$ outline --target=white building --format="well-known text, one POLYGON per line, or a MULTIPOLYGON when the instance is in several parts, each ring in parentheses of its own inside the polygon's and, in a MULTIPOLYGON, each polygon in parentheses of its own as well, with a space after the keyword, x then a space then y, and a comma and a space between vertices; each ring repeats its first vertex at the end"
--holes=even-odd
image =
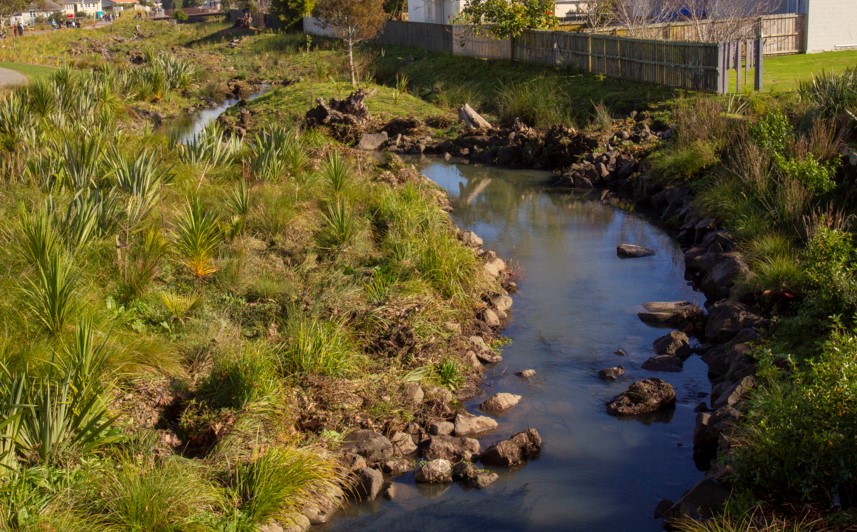
POLYGON ((807 15, 806 52, 813 52, 828 51, 857 48, 857 1, 851 0, 802 0, 802 4, 807 4, 803 13, 807 15))
POLYGON ((63 9, 66 14, 75 15, 78 13, 84 13, 88 16, 94 18, 99 12, 103 12, 102 0, 82 0, 79 2, 67 0, 63 0, 63 9))
POLYGON ((10 22, 13 24, 23 23, 25 25, 31 25, 40 19, 46 19, 56 12, 63 12, 63 6, 50 0, 40 0, 29 5, 21 12, 10 17, 10 22))
MULTIPOLYGON (((465 0, 408 0, 408 20, 412 22, 418 22, 442 24, 453 24, 455 17, 465 5, 465 0)), ((580 11, 584 5, 588 4, 590 0, 558 0, 556 4, 555 15, 560 18, 564 18, 568 15, 580 11)))

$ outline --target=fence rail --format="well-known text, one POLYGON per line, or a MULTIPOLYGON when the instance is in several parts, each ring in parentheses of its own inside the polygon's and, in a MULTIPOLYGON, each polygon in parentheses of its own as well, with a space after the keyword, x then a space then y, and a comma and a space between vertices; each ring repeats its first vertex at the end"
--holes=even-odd
MULTIPOLYGON (((745 84, 751 67, 761 72, 761 45, 759 40, 742 40, 742 44, 733 46, 721 43, 681 42, 633 38, 592 33, 528 30, 516 39, 495 39, 467 27, 425 23, 389 21, 376 41, 382 44, 418 48, 457 55, 489 59, 501 59, 555 66, 563 66, 586 72, 627 80, 695 90, 721 93, 729 91, 729 70, 745 70, 745 84)), ((314 19, 305 18, 304 29, 307 33, 320 34, 320 27, 314 19)), ((759 73, 754 79, 757 91, 761 88, 761 78, 759 73)))
POLYGON ((640 38, 672 41, 693 42, 728 42, 762 37, 764 44, 764 55, 777 55, 802 53, 806 51, 805 41, 806 15, 798 14, 785 14, 741 19, 692 21, 653 24, 631 30, 624 27, 613 27, 597 29, 593 33, 617 36, 632 36, 640 38))

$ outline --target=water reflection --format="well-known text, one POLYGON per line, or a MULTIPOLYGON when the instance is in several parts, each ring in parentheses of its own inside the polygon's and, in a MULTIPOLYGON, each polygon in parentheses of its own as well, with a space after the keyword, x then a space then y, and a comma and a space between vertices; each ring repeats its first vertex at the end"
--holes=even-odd
MULTIPOLYGON (((424 497, 408 476, 395 481, 402 486, 396 500, 350 507, 330 528, 337 529, 365 528, 399 530, 660 530, 651 513, 660 497, 676 498, 701 476, 692 460, 692 433, 697 390, 707 390, 704 363, 692 357, 681 374, 654 374, 639 367, 651 354, 651 342, 665 331, 647 327, 636 318, 640 302, 696 298, 684 281, 682 255, 666 235, 640 217, 604 206, 592 198, 553 192, 543 186, 546 174, 434 162, 425 164, 424 172, 453 196, 456 223, 481 235, 486 245, 521 268, 523 277, 506 334, 514 341, 504 349, 504 363, 488 372, 486 394, 505 390, 525 397, 519 406, 498 418, 500 429, 483 440, 483 446, 530 426, 537 426, 546 444, 541 457, 516 471, 498 470, 501 479, 486 490, 470 490, 457 485, 446 487, 439 498, 424 497), (625 420, 607 416, 604 403, 636 379, 656 375, 674 384, 679 397, 675 409, 650 418, 625 420), (633 260, 618 260, 615 249, 620 242, 631 242, 655 249, 657 256, 633 260), (600 368, 622 364, 627 370, 626 378, 615 383, 603 383, 595 376, 600 368), (532 367, 539 373, 530 382, 517 378, 513 372, 532 367), (626 356, 613 354, 621 346, 626 356)), ((484 397, 479 397, 468 405, 472 410, 484 397)))

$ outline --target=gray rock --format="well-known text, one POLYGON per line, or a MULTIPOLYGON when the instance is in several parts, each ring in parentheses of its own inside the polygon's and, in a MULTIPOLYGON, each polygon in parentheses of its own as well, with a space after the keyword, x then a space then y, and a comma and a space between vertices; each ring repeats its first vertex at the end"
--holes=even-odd
POLYGON ((361 137, 358 145, 358 149, 368 151, 378 150, 389 138, 387 133, 383 131, 379 133, 364 133, 361 137))
POLYGON ((657 378, 650 378, 634 382, 625 392, 616 396, 607 406, 608 413, 612 415, 623 416, 638 415, 656 411, 674 405, 676 397, 675 390, 669 383, 657 378))
POLYGON ((385 474, 395 477, 410 472, 413 468, 413 461, 406 459, 399 459, 385 462, 382 466, 382 469, 385 474))
MULTIPOLYGON (((303 532, 309 530, 312 525, 308 517, 302 514, 296 514, 291 517, 288 525, 284 528, 279 528, 284 532, 303 532)), ((260 532, 263 530, 261 527, 260 532)))
POLYGON ((722 511, 729 496, 730 491, 718 481, 710 478, 705 478, 685 493, 664 515, 665 519, 672 520, 686 517, 700 521, 704 521, 718 514, 722 511))
POLYGON ((511 308, 513 304, 513 300, 510 296, 501 294, 497 294, 490 298, 491 304, 499 311, 504 312, 508 312, 511 308))
POLYGON ((528 379, 533 377, 536 375, 536 371, 533 369, 526 369, 516 373, 516 376, 517 375, 523 378, 528 379))
POLYGON ((452 482, 452 465, 448 460, 442 459, 435 459, 425 463, 416 470, 415 477, 415 481, 419 483, 447 483, 452 482))
POLYGON ((499 475, 496 473, 488 471, 480 471, 472 478, 469 481, 470 486, 477 489, 483 489, 492 484, 499 479, 499 475))
POLYGON ((506 269, 506 265, 504 261, 497 257, 495 257, 485 262, 484 268, 485 272, 492 277, 499 277, 500 273, 504 272, 506 269))
POLYGON ((474 351, 467 351, 464 356, 464 361, 473 369, 480 371, 483 369, 483 364, 478 357, 474 351))
POLYGON ((483 245, 483 239, 471 231, 466 231, 461 234, 461 238, 462 242, 471 247, 476 248, 481 248, 483 245))
POLYGON ((740 253, 736 252, 725 253, 720 254, 716 263, 704 276, 700 284, 703 292, 717 299, 729 297, 736 282, 749 274, 749 268, 740 253))
POLYGON ((726 385, 723 390, 718 389, 716 394, 712 389, 712 409, 717 410, 725 406, 735 407, 745 397, 748 392, 756 387, 756 381, 753 376, 749 375, 744 377, 739 382, 727 382, 722 384, 726 385))
POLYGON ((432 435, 451 435, 454 431, 454 424, 451 422, 443 421, 430 423, 429 432, 432 435))
POLYGON ((457 462, 466 460, 471 461, 478 456, 481 448, 479 441, 472 438, 443 435, 437 435, 429 438, 420 444, 420 447, 423 457, 430 460, 435 459, 442 458, 453 462, 457 462))
POLYGON ((417 445, 415 444, 411 435, 403 432, 396 432, 391 436, 390 440, 395 451, 402 455, 409 455, 415 453, 417 450, 417 445))
POLYGON ((350 471, 356 471, 363 468, 367 466, 367 462, 365 458, 355 453, 350 452, 346 452, 341 454, 342 455, 340 460, 344 467, 345 467, 350 471))
POLYGON ((500 319, 497 313, 493 310, 489 308, 485 308, 482 313, 483 321, 490 327, 500 327, 501 323, 500 319))
POLYGON ((480 409, 486 412, 497 413, 502 413, 514 407, 520 402, 522 396, 504 392, 495 394, 491 397, 480 404, 480 409))
POLYGON ((423 401, 425 394, 419 383, 413 382, 405 383, 402 387, 402 393, 406 402, 413 406, 419 405, 423 401))
POLYGON ((656 355, 643 362, 642 367, 643 369, 651 371, 672 372, 680 372, 683 368, 683 361, 678 357, 667 355, 656 355))
POLYGON ((467 480, 475 477, 477 473, 471 461, 463 461, 454 464, 452 474, 453 478, 457 480, 467 480))
POLYGON ((625 374, 625 369, 621 366, 614 366, 616 367, 606 368, 598 371, 598 375, 600 379, 605 380, 614 381, 625 374))
POLYGON ((487 465, 491 465, 508 467, 520 464, 526 459, 535 457, 540 453, 542 442, 541 438, 536 429, 530 429, 514 434, 510 439, 501 441, 485 450, 480 456, 480 460, 487 465))
POLYGON ((462 330, 460 324, 452 321, 444 322, 444 329, 448 332, 455 334, 460 334, 462 330))
POLYGON ((430 387, 425 390, 425 399, 427 400, 445 404, 450 404, 456 399, 449 389, 442 387, 430 387))
POLYGON ((386 461, 392 458, 394 454, 392 443, 385 436, 370 430, 357 430, 347 435, 344 440, 340 448, 341 451, 354 453, 364 457, 370 464, 378 463, 386 461))
POLYGON ((382 493, 383 497, 388 500, 394 500, 396 496, 396 486, 393 482, 389 482, 385 484, 382 493))
POLYGON ((664 355, 675 356, 685 360, 691 355, 691 349, 688 336, 684 332, 678 331, 673 331, 657 339, 653 343, 653 348, 656 355, 664 355))
POLYGON ((655 255, 655 251, 649 248, 632 244, 621 244, 617 246, 617 255, 621 258, 640 258, 655 255))
POLYGON ((724 343, 735 337, 743 328, 766 328, 770 322, 752 313, 746 305, 735 301, 724 300, 716 303, 709 309, 709 315, 705 330, 705 338, 714 343, 724 343))
POLYGON ((454 434, 459 437, 474 436, 489 432, 497 428, 498 424, 495 419, 485 416, 476 416, 468 414, 458 414, 455 419, 454 423, 455 427, 454 434))
POLYGON ((362 500, 372 500, 376 498, 383 488, 384 482, 383 474, 379 471, 375 469, 366 467, 356 471, 357 483, 356 481, 355 492, 362 500))
POLYGON ((657 326, 661 326, 682 327, 690 322, 698 316, 702 314, 702 309, 696 305, 685 301, 677 302, 652 302, 644 303, 645 312, 638 313, 638 317, 646 324, 657 326))

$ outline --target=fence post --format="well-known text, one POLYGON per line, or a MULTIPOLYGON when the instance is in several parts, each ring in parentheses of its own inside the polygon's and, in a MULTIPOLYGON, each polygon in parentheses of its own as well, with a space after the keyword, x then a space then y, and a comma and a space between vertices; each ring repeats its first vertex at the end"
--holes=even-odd
POLYGON ((763 41, 760 37, 755 43, 754 58, 756 66, 755 72, 754 89, 761 92, 763 84, 763 56, 764 46, 763 41))
POLYGON ((726 48, 727 44, 722 42, 718 44, 718 49, 717 70, 718 68, 717 90, 718 94, 726 94, 728 90, 728 70, 726 67, 726 58, 727 52, 726 48))

